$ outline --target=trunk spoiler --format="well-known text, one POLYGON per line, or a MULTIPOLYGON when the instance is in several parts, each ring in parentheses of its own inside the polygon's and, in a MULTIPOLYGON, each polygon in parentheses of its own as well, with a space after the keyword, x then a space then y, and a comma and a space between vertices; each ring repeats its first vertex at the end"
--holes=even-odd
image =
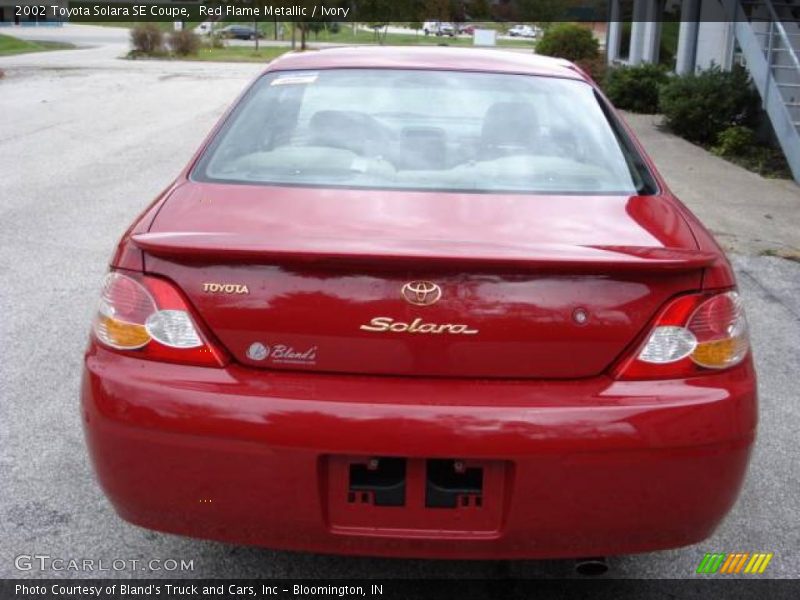
POLYGON ((256 263, 278 263, 379 264, 383 267, 470 267, 480 269, 622 271, 691 271, 711 266, 717 258, 713 253, 690 249, 642 246, 531 244, 494 244, 468 241, 340 239, 335 238, 237 235, 226 233, 200 233, 165 232, 136 234, 131 237, 135 245, 150 255, 182 262, 216 262, 234 261, 256 263))

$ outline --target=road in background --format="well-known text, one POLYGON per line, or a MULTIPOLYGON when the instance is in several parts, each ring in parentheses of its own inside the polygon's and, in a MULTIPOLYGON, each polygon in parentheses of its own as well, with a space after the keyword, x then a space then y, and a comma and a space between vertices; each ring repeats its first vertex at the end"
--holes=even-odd
MULTIPOLYGON (((194 560, 194 572, 144 572, 93 573, 97 576, 275 577, 555 577, 571 575, 571 561, 459 562, 335 557, 275 551, 187 539, 139 529, 119 519, 95 483, 83 441, 78 402, 82 356, 101 281, 116 242, 129 223, 181 169, 223 110, 260 69, 261 65, 118 60, 114 41, 96 48, 0 58, 7 77, 0 81, 0 198, 1 348, 0 423, 0 577, 40 577, 55 574, 14 569, 16 555, 37 553, 66 558, 194 560)), ((612 577, 691 577, 704 552, 762 551, 776 553, 767 571, 774 577, 799 576, 800 450, 797 443, 800 318, 800 264, 774 257, 758 256, 752 244, 742 242, 733 258, 749 313, 759 373, 762 409, 759 437, 747 481, 737 505, 713 537, 699 545, 678 550, 612 559, 612 577)), ((731 232, 745 242, 757 236, 799 246, 800 195, 792 183, 767 181, 656 130, 650 121, 631 119, 669 180, 714 230, 731 232), (762 203, 773 217, 756 219, 762 203)))
MULTIPOLYGON (((130 29, 125 27, 101 26, 82 24, 66 24, 62 26, 44 26, 6 27, 0 28, 0 33, 32 41, 47 41, 69 43, 81 49, 103 49, 108 56, 123 57, 130 49, 130 29)), ((259 47, 291 47, 291 29, 287 26, 283 40, 276 40, 266 37, 259 40, 259 47)), ((318 41, 317 36, 310 34, 307 40, 308 48, 326 48, 357 44, 318 41)), ((399 34, 415 36, 422 42, 426 36, 423 32, 403 27, 389 26, 387 32, 391 34, 399 34)), ((255 41, 227 39, 223 42, 228 46, 255 47, 255 41)), ((524 46, 507 46, 503 49, 525 52, 530 52, 532 48, 524 46)), ((520 40, 524 38, 498 35, 497 40, 520 40)), ((445 45, 449 37, 428 36, 445 45)), ((375 31, 371 28, 361 25, 357 29, 371 33, 375 31)), ((298 30, 296 37, 296 48, 300 47, 300 34, 298 30)), ((462 34, 458 38, 471 39, 472 35, 462 34)), ((342 27, 351 27, 352 23, 343 23, 342 27)), ((384 34, 384 29, 380 28, 380 33, 384 34)))

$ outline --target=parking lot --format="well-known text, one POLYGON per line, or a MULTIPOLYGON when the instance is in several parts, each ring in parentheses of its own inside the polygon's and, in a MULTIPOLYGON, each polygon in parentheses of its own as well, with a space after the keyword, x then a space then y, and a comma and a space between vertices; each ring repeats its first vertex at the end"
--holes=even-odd
MULTIPOLYGON (((6 77, 0 80, 0 188, 1 355, 0 418, 0 577, 90 576, 207 577, 559 577, 572 575, 572 561, 461 562, 332 557, 239 547, 144 531, 119 519, 95 483, 84 446, 78 407, 82 355, 100 283, 116 241, 135 215, 179 172, 220 114, 261 67, 254 65, 119 60, 117 49, 101 45, 96 48, 0 58, 6 77), (25 555, 112 560, 192 559, 193 571, 128 571, 80 573, 17 569, 14 557, 25 555)), ((691 577, 705 552, 775 552, 767 573, 775 578, 800 576, 800 454, 797 431, 800 415, 800 263, 771 255, 800 249, 800 188, 789 182, 764 180, 656 129, 650 117, 632 117, 631 122, 675 191, 710 227, 731 252, 748 310, 759 376, 761 413, 759 437, 746 484, 737 505, 713 537, 699 545, 661 553, 611 558, 611 577, 691 577)))

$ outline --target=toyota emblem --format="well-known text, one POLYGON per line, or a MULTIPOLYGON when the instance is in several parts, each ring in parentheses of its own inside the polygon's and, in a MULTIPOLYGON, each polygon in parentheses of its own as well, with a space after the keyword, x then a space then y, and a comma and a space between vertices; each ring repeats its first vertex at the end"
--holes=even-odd
POLYGON ((419 306, 428 306, 437 302, 441 297, 442 291, 440 286, 430 281, 411 281, 403 285, 401 292, 404 299, 411 304, 419 306))

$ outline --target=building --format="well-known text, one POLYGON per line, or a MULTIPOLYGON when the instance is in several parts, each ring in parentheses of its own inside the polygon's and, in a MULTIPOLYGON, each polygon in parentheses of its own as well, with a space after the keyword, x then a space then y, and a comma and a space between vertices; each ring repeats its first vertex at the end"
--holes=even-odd
POLYGON ((796 182, 800 183, 800 36, 800 0, 665 0, 633 0, 625 5, 622 0, 610 0, 606 45, 609 64, 658 63, 665 9, 681 14, 675 68, 679 75, 716 65, 728 70, 737 62, 743 64, 749 71, 762 99, 762 103, 796 182), (628 55, 622 57, 623 36, 627 36, 628 55), (630 12, 629 31, 623 15, 630 12))

